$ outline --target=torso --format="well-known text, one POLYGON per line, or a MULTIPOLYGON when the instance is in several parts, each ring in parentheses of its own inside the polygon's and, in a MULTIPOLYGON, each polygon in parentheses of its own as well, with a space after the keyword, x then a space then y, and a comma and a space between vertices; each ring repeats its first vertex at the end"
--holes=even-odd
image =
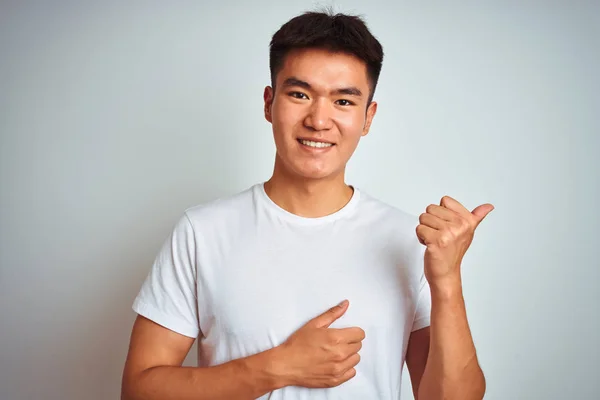
POLYGON ((198 248, 198 303, 202 335, 199 347, 199 365, 207 366, 254 354, 279 345, 305 323, 346 298, 350 303, 347 311, 332 327, 358 326, 366 332, 356 377, 342 385, 328 389, 310 389, 287 387, 264 396, 271 399, 390 399, 399 397, 401 375, 407 343, 415 314, 422 264, 419 269, 420 248, 414 234, 414 219, 356 191, 349 205, 339 214, 309 221, 288 214, 271 203, 259 184, 234 201, 246 205, 227 215, 227 204, 221 204, 222 216, 213 223, 204 220, 205 210, 188 210, 191 220, 203 221, 195 230, 200 231, 201 244, 198 248))

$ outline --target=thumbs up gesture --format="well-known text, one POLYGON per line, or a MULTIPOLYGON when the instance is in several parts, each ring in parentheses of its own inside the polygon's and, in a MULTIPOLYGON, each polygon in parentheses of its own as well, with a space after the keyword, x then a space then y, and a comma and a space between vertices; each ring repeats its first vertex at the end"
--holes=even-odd
POLYGON ((327 388, 338 386, 354 377, 356 373, 355 366, 361 361, 358 353, 362 347, 362 341, 365 337, 365 333, 360 327, 338 328, 330 328, 331 324, 342 316, 348 308, 349 302, 345 300, 338 305, 333 307, 309 321, 288 338, 286 342, 278 347, 281 362, 277 364, 285 366, 281 372, 282 387, 291 385, 312 388, 327 388))
POLYGON ((431 204, 426 208, 426 212, 420 215, 416 233, 419 240, 426 247, 424 260, 425 268, 425 275, 431 286, 435 285, 460 282, 460 264, 473 239, 475 230, 482 221, 495 207, 490 204, 483 204, 470 211, 457 201, 449 196, 444 196, 438 205, 431 204))

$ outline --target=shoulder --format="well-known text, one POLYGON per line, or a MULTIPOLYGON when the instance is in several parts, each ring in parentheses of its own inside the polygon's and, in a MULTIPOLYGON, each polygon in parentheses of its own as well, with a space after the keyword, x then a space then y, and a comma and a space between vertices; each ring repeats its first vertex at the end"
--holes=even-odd
POLYGON ((361 207, 360 211, 361 217, 368 219, 368 223, 370 234, 378 235, 380 240, 384 241, 402 262, 408 265, 421 265, 424 248, 419 241, 416 234, 416 229, 419 224, 419 216, 411 213, 401 208, 385 202, 366 193, 361 192, 361 207))
POLYGON ((239 192, 229 195, 216 198, 207 202, 195 205, 185 209, 180 219, 180 224, 186 224, 197 233, 200 232, 208 232, 222 229, 231 226, 232 223, 238 223, 252 216, 255 205, 255 186, 252 186, 239 192))
POLYGON ((410 213, 403 209, 383 201, 365 192, 361 191, 361 213, 381 226, 385 226, 392 228, 396 231, 405 232, 413 234, 416 227, 419 223, 419 216, 410 213))
POLYGON ((253 201, 254 191, 254 185, 239 192, 225 196, 216 198, 207 202, 195 205, 186 209, 185 214, 192 220, 209 218, 214 215, 220 215, 238 212, 252 206, 253 201))

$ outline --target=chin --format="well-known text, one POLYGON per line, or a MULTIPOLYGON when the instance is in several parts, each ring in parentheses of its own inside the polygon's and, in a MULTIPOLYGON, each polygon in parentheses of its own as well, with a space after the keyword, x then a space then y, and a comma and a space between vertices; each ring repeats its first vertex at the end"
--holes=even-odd
POLYGON ((301 157, 287 158, 280 157, 276 163, 279 167, 284 174, 289 176, 307 180, 329 180, 341 174, 343 174, 344 168, 332 160, 310 160, 299 158, 301 157))
POLYGON ((338 175, 339 172, 332 170, 325 170, 321 169, 317 170, 311 169, 296 169, 296 174, 305 179, 312 180, 317 180, 330 179, 338 175))

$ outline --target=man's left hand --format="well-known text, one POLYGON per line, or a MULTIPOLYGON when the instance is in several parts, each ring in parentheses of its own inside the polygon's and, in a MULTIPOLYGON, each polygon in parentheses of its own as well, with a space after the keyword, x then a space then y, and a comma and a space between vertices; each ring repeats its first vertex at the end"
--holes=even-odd
POLYGON ((439 205, 430 205, 426 208, 426 212, 420 215, 419 219, 420 223, 416 229, 417 236, 420 242, 427 247, 425 254, 425 275, 430 285, 438 286, 447 282, 450 284, 460 282, 460 267, 462 260, 472 241, 475 230, 481 222, 495 207, 490 204, 483 204, 470 211, 457 201, 449 196, 444 196, 441 200, 439 205))

